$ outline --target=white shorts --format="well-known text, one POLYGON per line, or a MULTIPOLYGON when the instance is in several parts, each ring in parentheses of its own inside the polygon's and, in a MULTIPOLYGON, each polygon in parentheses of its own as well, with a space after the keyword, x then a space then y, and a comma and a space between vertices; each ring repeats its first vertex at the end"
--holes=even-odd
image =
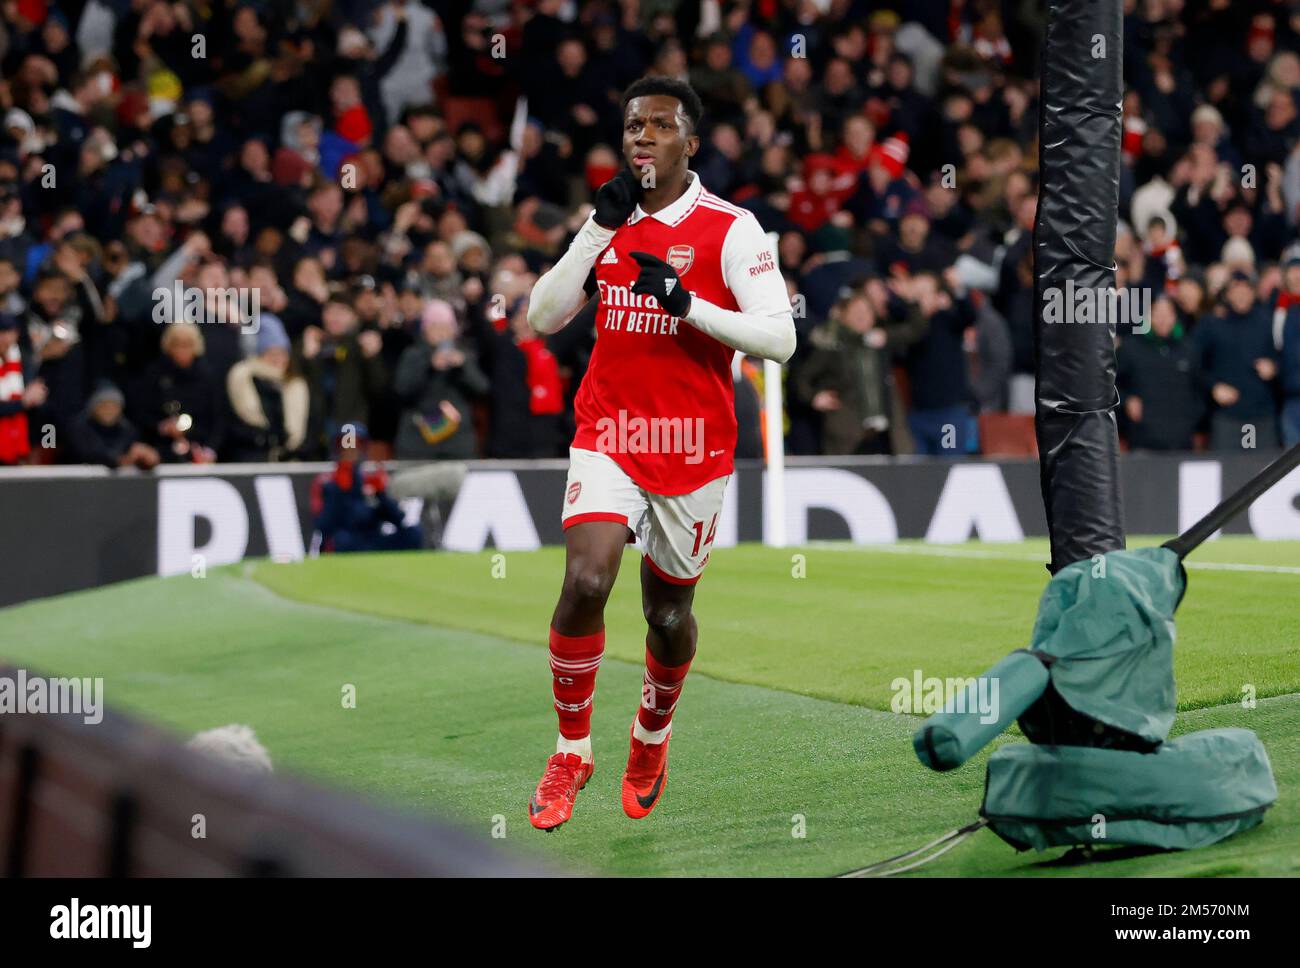
POLYGON ((645 560, 659 577, 674 584, 693 584, 698 580, 709 557, 723 503, 723 496, 731 475, 718 478, 689 493, 673 496, 654 495, 637 485, 609 455, 572 447, 562 513, 563 528, 590 521, 610 521, 624 524, 641 543, 645 560))

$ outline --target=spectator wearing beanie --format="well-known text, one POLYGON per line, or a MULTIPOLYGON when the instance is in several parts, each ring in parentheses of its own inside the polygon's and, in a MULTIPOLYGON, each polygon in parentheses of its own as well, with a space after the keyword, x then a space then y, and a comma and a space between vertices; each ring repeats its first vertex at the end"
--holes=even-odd
POLYGON ((1232 143, 1223 117, 1220 111, 1211 104, 1201 104, 1192 113, 1190 121, 1194 143, 1206 144, 1214 150, 1217 156, 1233 167, 1240 168, 1240 154, 1232 143))
POLYGON ((860 178, 856 193, 845 202, 844 207, 876 235, 884 235, 893 231, 908 204, 917 192, 908 179, 906 165, 910 152, 905 136, 897 134, 874 146, 867 170, 860 178))
POLYGON ((311 183, 303 179, 317 174, 320 157, 320 142, 322 131, 322 123, 320 118, 305 111, 291 111, 284 116, 281 122, 280 145, 275 154, 272 166, 273 179, 280 186, 300 186, 311 183))
POLYGON ((877 255, 879 273, 883 275, 903 274, 908 276, 922 272, 941 273, 956 260, 956 248, 944 237, 932 234, 929 215, 924 197, 918 195, 908 203, 899 222, 899 233, 883 240, 877 255))
POLYGON ((308 429, 310 394, 306 381, 293 370, 289 339, 281 322, 270 314, 262 314, 256 336, 256 355, 233 366, 227 377, 227 397, 233 417, 229 429, 222 458, 227 461, 260 462, 296 459, 306 440, 308 429))
POLYGON ((111 384, 100 385, 90 397, 85 408, 72 424, 68 434, 71 453, 78 462, 90 464, 101 464, 113 469, 132 466, 149 471, 160 462, 159 454, 155 449, 142 441, 134 425, 123 416, 124 397, 120 390, 111 384))
POLYGON ((340 552, 410 550, 420 548, 424 541, 419 525, 405 525, 403 509, 387 491, 387 475, 381 467, 369 467, 363 462, 368 433, 364 424, 357 424, 337 438, 337 462, 331 474, 322 476, 313 487, 313 507, 315 528, 320 535, 322 550, 340 552))

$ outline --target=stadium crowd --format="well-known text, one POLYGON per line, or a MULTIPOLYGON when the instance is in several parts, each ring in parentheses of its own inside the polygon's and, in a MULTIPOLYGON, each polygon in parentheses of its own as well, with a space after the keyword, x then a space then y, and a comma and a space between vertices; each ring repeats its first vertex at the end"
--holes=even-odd
MULTIPOLYGON (((619 169, 620 90, 648 72, 690 79, 707 110, 694 167, 709 189, 750 210, 775 235, 796 313, 800 345, 786 372, 787 446, 792 453, 948 453, 980 450, 979 415, 1033 412, 1031 232, 1036 210, 1038 5, 1007 0, 473 0, 260 0, 3 0, 0 29, 0 464, 56 460, 149 468, 161 461, 324 459, 345 427, 364 424, 375 452, 410 459, 562 456, 571 430, 571 403, 596 335, 576 325, 539 339, 525 320, 529 287, 586 217, 592 192, 619 169)), ((1126 4, 1123 163, 1117 285, 1154 296, 1119 336, 1120 425, 1130 448, 1241 448, 1246 426, 1259 447, 1300 440, 1300 249, 1294 248, 1300 191, 1300 3, 1271 0, 1131 0, 1126 4)), ((741 457, 759 454, 760 367, 736 364, 741 457)))

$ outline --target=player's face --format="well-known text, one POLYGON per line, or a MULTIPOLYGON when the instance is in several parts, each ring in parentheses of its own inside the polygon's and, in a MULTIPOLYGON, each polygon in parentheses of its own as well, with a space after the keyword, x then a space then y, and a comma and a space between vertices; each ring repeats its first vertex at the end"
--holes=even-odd
POLYGON ((688 159, 698 150, 699 140, 691 131, 691 126, 677 98, 666 95, 651 95, 635 98, 628 103, 624 121, 623 146, 625 159, 635 172, 642 173, 647 166, 652 166, 659 180, 667 180, 685 170, 688 159))

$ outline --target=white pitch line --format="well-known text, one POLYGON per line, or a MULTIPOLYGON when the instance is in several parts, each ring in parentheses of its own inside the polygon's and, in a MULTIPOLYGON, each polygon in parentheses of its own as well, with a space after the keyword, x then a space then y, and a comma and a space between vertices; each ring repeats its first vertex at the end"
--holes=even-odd
POLYGON ((1274 566, 1254 564, 1184 561, 1185 566, 1191 570, 1206 570, 1260 572, 1282 574, 1300 574, 1300 567, 1294 566, 1274 566))
MULTIPOLYGON (((977 549, 935 545, 917 545, 885 544, 855 545, 842 542, 808 542, 806 546, 813 549, 839 552, 862 553, 880 552, 893 554, 918 555, 931 557, 985 559, 1045 563, 1044 556, 1020 553, 1007 553, 977 549)), ((1282 566, 1241 563, 1201 562, 1192 560, 1183 563, 1190 570, 1253 572, 1300 575, 1300 566, 1282 566)))

